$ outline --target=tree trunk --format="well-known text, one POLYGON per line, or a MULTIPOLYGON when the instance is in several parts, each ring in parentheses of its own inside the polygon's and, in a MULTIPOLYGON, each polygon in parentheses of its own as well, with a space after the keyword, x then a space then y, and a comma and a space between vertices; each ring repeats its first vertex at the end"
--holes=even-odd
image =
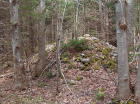
POLYGON ((117 40, 118 56, 118 91, 119 97, 124 98, 122 97, 126 97, 130 95, 129 79, 129 73, 128 58, 127 43, 127 26, 126 21, 127 21, 126 17, 127 15, 126 8, 127 10, 127 5, 125 1, 119 2, 119 0, 117 4, 116 2, 116 21, 117 19, 116 28, 117 40))
POLYGON ((134 25, 134 0, 127 0, 128 4, 127 6, 128 8, 127 12, 128 10, 128 17, 127 15, 128 23, 128 31, 129 29, 127 38, 128 42, 128 46, 131 48, 133 48, 134 44, 133 40, 134 40, 133 34, 134 28, 133 29, 134 25))
MULTIPOLYGON (((61 74, 61 66, 60 53, 60 47, 61 43, 60 45, 61 39, 62 27, 61 20, 60 16, 58 16, 57 25, 57 31, 56 44, 57 49, 56 54, 56 60, 57 66, 58 76, 62 75, 61 74)), ((59 15, 60 15, 60 14, 59 13, 59 15)))
POLYGON ((79 14, 79 0, 75 1, 78 2, 76 4, 76 8, 75 21, 75 29, 74 38, 77 39, 78 35, 78 28, 79 20, 78 22, 79 14))
POLYGON ((15 87, 17 88, 21 88, 21 89, 26 87, 27 83, 26 81, 25 72, 24 65, 22 59, 22 54, 21 56, 22 51, 21 40, 22 42, 21 37, 21 36, 19 28, 19 6, 18 2, 20 1, 16 0, 10 0, 10 13, 11 19, 12 29, 11 34, 12 32, 12 46, 13 52, 14 64, 15 80, 15 87))
POLYGON ((86 33, 86 4, 84 0, 83 3, 84 1, 83 8, 83 25, 84 23, 83 35, 87 34, 86 33))
POLYGON ((104 18, 102 6, 102 2, 103 1, 99 0, 99 10, 100 18, 100 22, 101 34, 100 35, 101 39, 105 40, 106 39, 105 36, 104 27, 104 23, 103 18, 104 20, 103 16, 104 18))
MULTIPOLYGON (((139 48, 138 62, 138 68, 137 73, 136 86, 135 85, 136 89, 135 92, 135 96, 140 104, 140 50, 139 48)), ((136 27, 136 35, 140 36, 140 26, 139 28, 140 20, 140 1, 138 0, 136 1, 138 2, 136 2, 138 7, 137 8, 137 19, 138 17, 137 23, 138 25, 136 27)), ((139 44, 140 46, 140 43, 139 44)))
POLYGON ((109 28, 109 10, 106 6, 104 12, 105 10, 105 17, 104 15, 105 19, 105 37, 108 43, 109 41, 109 37, 110 33, 109 28))
POLYGON ((45 0, 40 0, 40 5, 39 3, 38 11, 41 16, 41 18, 39 18, 38 27, 38 41, 39 55, 39 60, 37 70, 36 68, 34 76, 37 77, 41 74, 42 71, 45 64, 45 54, 46 56, 45 51, 45 38, 46 40, 45 35, 45 20, 44 16, 45 8, 45 0))
POLYGON ((31 16, 29 18, 29 39, 30 43, 29 41, 30 45, 30 55, 34 53, 35 49, 35 44, 36 42, 35 37, 34 26, 34 22, 35 22, 31 16))
MULTIPOLYGON (((139 103, 140 103, 140 54, 138 56, 138 68, 137 75, 136 84, 136 88, 135 95, 139 103)), ((138 51, 140 52, 140 50, 138 51)))
POLYGON ((55 32, 54 27, 54 16, 52 16, 51 27, 51 42, 54 42, 54 34, 55 36, 54 30, 55 32))

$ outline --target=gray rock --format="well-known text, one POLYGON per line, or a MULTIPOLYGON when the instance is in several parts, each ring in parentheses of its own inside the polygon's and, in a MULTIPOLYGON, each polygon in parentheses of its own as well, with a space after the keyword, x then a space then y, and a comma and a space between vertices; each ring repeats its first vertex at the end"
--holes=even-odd
POLYGON ((79 69, 81 69, 85 67, 82 63, 78 63, 78 65, 77 65, 79 69))
POLYGON ((118 56, 118 53, 116 51, 112 51, 114 52, 111 52, 111 56, 116 57, 118 56))
POLYGON ((90 62, 90 58, 82 58, 81 61, 83 63, 89 63, 90 62))
POLYGON ((85 54, 83 53, 79 54, 83 57, 85 57, 85 54))

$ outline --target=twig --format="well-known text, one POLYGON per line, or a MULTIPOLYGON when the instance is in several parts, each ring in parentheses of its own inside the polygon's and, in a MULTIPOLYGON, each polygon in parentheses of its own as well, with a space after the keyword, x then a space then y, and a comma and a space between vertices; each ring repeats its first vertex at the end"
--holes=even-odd
POLYGON ((70 88, 68 85, 68 83, 62 71, 61 70, 61 74, 65 82, 66 86, 70 92, 74 95, 75 99, 76 97, 79 103, 79 99, 78 98, 70 88))
POLYGON ((9 74, 1 75, 0 78, 9 77, 14 75, 14 73, 7 73, 9 74))
POLYGON ((44 68, 42 72, 39 77, 41 77, 43 74, 45 70, 46 70, 55 64, 56 64, 56 60, 52 62, 44 68))

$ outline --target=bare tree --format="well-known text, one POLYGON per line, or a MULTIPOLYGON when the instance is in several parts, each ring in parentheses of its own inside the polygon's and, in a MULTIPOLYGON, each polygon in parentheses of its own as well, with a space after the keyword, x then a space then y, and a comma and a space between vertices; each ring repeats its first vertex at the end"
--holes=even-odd
POLYGON ((61 6, 59 1, 57 1, 57 6, 58 4, 57 8, 58 6, 57 17, 57 29, 56 44, 57 49, 56 54, 56 61, 57 65, 58 75, 59 76, 63 73, 61 71, 61 67, 60 52, 61 44, 63 33, 63 26, 64 18, 66 10, 67 4, 67 0, 64 2, 66 3, 64 9, 62 13, 61 12, 61 6))
POLYGON ((128 42, 128 46, 130 47, 133 47, 134 43, 133 41, 134 39, 133 35, 134 27, 134 14, 135 16, 134 11, 134 1, 136 0, 127 0, 128 4, 127 6, 128 10, 127 8, 128 14, 127 18, 128 20, 128 31, 129 29, 127 38, 128 42))
POLYGON ((103 18, 104 20, 103 9, 102 4, 102 0, 99 0, 99 10, 100 18, 100 22, 101 34, 100 35, 101 39, 105 40, 105 36, 104 27, 104 22, 103 18))
POLYGON ((60 53, 61 42, 62 30, 62 22, 60 14, 60 12, 58 13, 57 24, 57 30, 56 43, 57 50, 56 51, 56 60, 57 66, 57 70, 58 74, 57 72, 58 78, 61 74, 61 66, 60 53))
POLYGON ((116 4, 116 21, 117 19, 116 28, 117 40, 118 56, 118 89, 119 97, 124 97, 129 96, 130 92, 129 83, 129 73, 128 58, 127 43, 127 35, 128 31, 127 20, 126 15, 127 17, 127 1, 123 0, 119 0, 116 4))
POLYGON ((37 13, 38 11, 40 18, 39 16, 38 29, 38 41, 39 55, 39 60, 37 70, 36 68, 34 76, 39 76, 40 75, 43 68, 45 64, 45 38, 46 40, 45 35, 45 20, 44 15, 46 6, 45 5, 45 0, 40 0, 40 3, 37 9, 37 13))
POLYGON ((30 54, 34 53, 35 51, 36 40, 35 39, 35 33, 34 26, 35 22, 34 24, 35 20, 30 16, 29 17, 29 34, 30 48, 30 54))
MULTIPOLYGON (((138 68, 137 73, 136 86, 135 95, 138 100, 139 104, 140 102, 140 50, 139 48, 138 61, 138 68)), ((137 24, 135 28, 136 28, 136 33, 139 37, 140 35, 140 26, 139 28, 140 20, 140 1, 138 0, 136 0, 137 6, 137 13, 136 11, 137 15, 137 19, 138 18, 136 22, 138 22, 135 24, 137 24)), ((140 44, 140 43, 138 44, 139 46, 140 44)))
MULTIPOLYGON (((140 101, 140 54, 138 56, 138 68, 137 75, 136 84, 136 88, 135 95, 139 103, 140 101)), ((138 51, 140 52, 140 50, 138 51)))
POLYGON ((21 56, 22 52, 22 48, 23 48, 21 45, 21 35, 19 27, 19 6, 18 2, 20 1, 17 0, 10 0, 10 14, 11 18, 12 30, 12 46, 13 52, 14 64, 15 80, 15 84, 16 88, 24 88, 27 84, 25 74, 24 63, 23 65, 22 54, 21 56))
POLYGON ((104 10, 105 14, 104 12, 105 17, 104 15, 105 21, 104 25, 105 27, 105 37, 108 43, 109 41, 109 33, 110 35, 109 26, 109 11, 108 7, 105 6, 104 10))
POLYGON ((78 28, 79 20, 78 22, 79 14, 79 7, 80 3, 79 5, 79 0, 76 0, 76 7, 75 20, 74 27, 75 25, 74 30, 74 34, 73 38, 77 39, 78 35, 78 28))

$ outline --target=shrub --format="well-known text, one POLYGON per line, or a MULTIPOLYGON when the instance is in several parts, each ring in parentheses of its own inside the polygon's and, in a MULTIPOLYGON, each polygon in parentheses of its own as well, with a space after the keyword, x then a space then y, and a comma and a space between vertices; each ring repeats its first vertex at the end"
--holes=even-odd
POLYGON ((62 49, 70 51, 72 50, 73 52, 74 50, 78 52, 81 51, 83 51, 89 49, 87 42, 88 41, 84 39, 78 40, 80 39, 73 39, 71 40, 67 43, 62 45, 62 49))

